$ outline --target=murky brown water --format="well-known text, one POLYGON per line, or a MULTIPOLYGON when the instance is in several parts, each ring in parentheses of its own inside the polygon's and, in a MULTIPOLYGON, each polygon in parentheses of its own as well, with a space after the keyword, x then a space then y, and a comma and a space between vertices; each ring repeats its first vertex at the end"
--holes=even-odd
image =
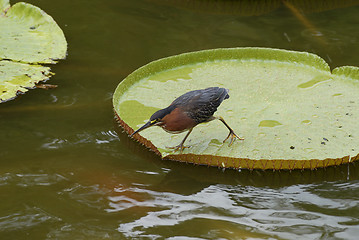
POLYGON ((121 133, 117 135, 113 120, 111 97, 116 85, 132 71, 152 60, 184 52, 221 47, 256 46, 282 48, 316 53, 325 59, 332 68, 343 65, 359 65, 359 7, 355 6, 324 11, 306 11, 304 20, 294 11, 279 2, 278 6, 252 16, 242 13, 214 10, 204 1, 198 1, 205 4, 197 12, 192 5, 168 4, 175 1, 115 1, 78 1, 33 0, 27 1, 40 7, 52 16, 64 31, 69 45, 69 57, 51 68, 56 74, 49 83, 60 85, 56 90, 33 90, 13 101, 0 105, 0 239, 208 239, 278 238, 287 239, 356 239, 359 232, 359 168, 357 164, 313 171, 274 172, 270 171, 226 170, 163 161, 121 133))

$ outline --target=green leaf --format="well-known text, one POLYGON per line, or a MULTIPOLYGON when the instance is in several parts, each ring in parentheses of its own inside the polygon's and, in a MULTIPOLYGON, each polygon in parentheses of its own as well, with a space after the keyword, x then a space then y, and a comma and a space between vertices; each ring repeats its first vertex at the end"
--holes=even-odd
POLYGON ((66 58, 67 43, 62 31, 52 18, 39 8, 26 3, 19 2, 11 7, 8 0, 0 0, 0 72, 0 102, 6 101, 15 97, 18 92, 24 92, 30 88, 34 88, 36 83, 48 79, 50 75, 49 68, 36 65, 43 64, 56 63, 56 60, 66 58))
POLYGON ((184 145, 192 146, 179 153, 167 148, 178 145, 186 133, 170 134, 157 127, 148 128, 135 137, 164 158, 223 167, 277 169, 311 168, 322 167, 357 160, 359 149, 359 128, 357 127, 359 107, 359 72, 357 67, 344 67, 335 69, 332 74, 327 63, 320 57, 310 53, 261 48, 235 48, 233 49, 217 49, 183 54, 155 61, 137 70, 131 74, 118 85, 113 98, 114 109, 123 127, 130 133, 145 123, 156 109, 167 107, 175 98, 189 91, 214 86, 224 87, 230 90, 230 98, 223 102, 215 115, 223 117, 239 136, 244 137, 244 141, 237 140, 229 148, 228 143, 222 143, 228 133, 226 127, 218 120, 196 126, 184 145), (153 112, 146 110, 152 108, 153 112))
POLYGON ((0 58, 30 63, 54 63, 56 59, 65 59, 67 46, 65 38, 62 31, 52 18, 40 9, 32 5, 20 2, 11 7, 4 16, 0 18, 0 43, 0 58))
POLYGON ((0 0, 0 13, 1 13, 0 15, 5 13, 5 12, 10 6, 9 0, 0 0))
POLYGON ((7 100, 11 99, 15 97, 18 91, 25 92, 29 89, 34 87, 39 81, 47 80, 51 76, 50 69, 51 68, 38 65, 31 65, 27 64, 8 61, 2 60, 4 61, 0 61, 0 79, 6 79, 6 81, 0 82, 0 100, 7 100))

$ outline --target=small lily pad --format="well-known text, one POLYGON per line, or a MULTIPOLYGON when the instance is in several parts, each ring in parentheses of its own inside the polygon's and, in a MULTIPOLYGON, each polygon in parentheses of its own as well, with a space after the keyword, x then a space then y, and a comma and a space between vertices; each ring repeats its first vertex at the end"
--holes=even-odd
POLYGON ((59 59, 63 59, 66 57, 67 43, 62 31, 53 18, 37 7, 30 4, 20 2, 10 7, 9 0, 0 0, 0 98, 0 102, 4 102, 14 98, 20 92, 25 92, 29 89, 34 88, 38 82, 46 80, 52 75, 49 67, 40 66, 39 64, 53 64, 59 59))
POLYGON ((150 148, 163 158, 200 164, 230 168, 297 169, 324 167, 357 160, 359 151, 359 129, 357 125, 359 118, 359 67, 340 67, 331 71, 327 63, 319 56, 309 53, 263 48, 234 48, 230 49, 218 49, 187 53, 158 60, 148 64, 132 73, 118 85, 113 98, 114 110, 121 125, 129 134, 146 122, 154 111, 168 106, 173 100, 188 91, 214 86, 229 88, 230 98, 224 101, 215 115, 223 117, 239 136, 244 137, 245 141, 235 141, 231 147, 221 141, 226 138, 228 131, 219 120, 201 124, 194 128, 186 143, 190 148, 184 149, 182 153, 166 149, 167 146, 177 146, 186 133, 170 134, 157 127, 149 128, 133 136, 146 146, 150 148), (147 110, 153 109, 152 113, 147 110))
POLYGON ((40 65, 31 65, 22 63, 3 60, 4 61, 0 61, 0 79, 8 79, 0 83, 0 99, 4 100, 13 98, 17 93, 19 91, 24 93, 30 88, 32 88, 40 81, 48 79, 52 75, 49 67, 45 67, 40 65))

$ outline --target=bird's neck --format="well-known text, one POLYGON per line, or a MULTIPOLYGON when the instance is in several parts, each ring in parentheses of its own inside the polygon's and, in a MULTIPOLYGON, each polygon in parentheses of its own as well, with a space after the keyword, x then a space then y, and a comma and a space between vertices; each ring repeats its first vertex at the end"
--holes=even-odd
POLYGON ((171 113, 176 107, 177 106, 171 105, 166 108, 162 109, 163 113, 163 116, 165 116, 171 113))

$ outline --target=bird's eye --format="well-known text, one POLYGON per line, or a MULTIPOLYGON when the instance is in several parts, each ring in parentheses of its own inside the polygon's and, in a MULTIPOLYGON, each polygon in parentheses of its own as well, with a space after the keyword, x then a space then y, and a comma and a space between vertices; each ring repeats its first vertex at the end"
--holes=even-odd
POLYGON ((157 123, 159 120, 160 119, 155 119, 151 121, 151 124, 157 123))

